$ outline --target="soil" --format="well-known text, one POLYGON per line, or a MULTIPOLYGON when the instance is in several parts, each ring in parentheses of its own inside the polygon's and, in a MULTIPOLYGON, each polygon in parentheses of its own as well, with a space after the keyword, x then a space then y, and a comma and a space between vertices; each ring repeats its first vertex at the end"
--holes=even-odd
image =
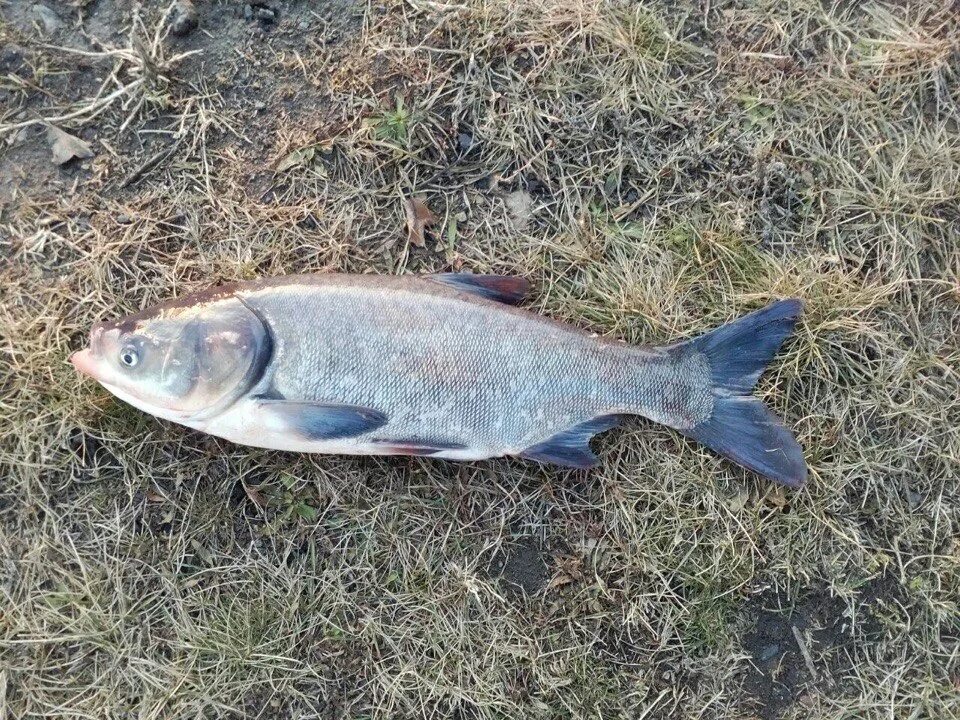
POLYGON ((493 577, 499 579, 504 588, 515 593, 524 593, 532 596, 545 588, 550 578, 544 550, 534 538, 524 537, 516 540, 501 554, 495 557, 490 566, 490 572, 493 577))
MULTIPOLYGON (((304 78, 304 68, 297 63, 267 62, 285 53, 297 58, 325 51, 335 63, 337 48, 359 32, 363 8, 352 0, 261 2, 248 3, 199 0, 194 4, 196 27, 182 35, 170 33, 164 42, 167 56, 197 52, 180 63, 175 82, 214 89, 241 124, 236 129, 245 135, 253 155, 263 159, 269 152, 278 122, 321 116, 323 109, 315 79, 304 78)), ((177 23, 179 6, 162 20, 167 3, 146 3, 139 11, 127 0, 96 0, 84 3, 45 3, 41 12, 34 0, 15 0, 3 6, 5 24, 0 42, 0 76, 9 73, 28 86, 41 82, 43 92, 29 92, 25 98, 6 85, 0 88, 0 105, 19 108, 13 116, 0 115, 0 125, 58 115, 62 109, 95 96, 111 66, 102 59, 45 49, 45 43, 88 53, 126 46, 125 30, 136 15, 148 29, 177 23)), ((3 138, 0 156, 0 220, 28 201, 42 201, 72 192, 96 172, 97 158, 56 166, 52 161, 44 125, 32 125, 3 138)), ((142 132, 125 132, 118 137, 104 115, 73 129, 69 120, 64 127, 91 144, 97 156, 112 151, 129 157, 132 170, 168 147, 167 135, 158 131, 165 118, 148 118, 142 132)), ((122 196, 133 183, 129 177, 119 177, 115 195, 122 196)), ((211 141, 214 148, 225 135, 214 133, 211 141)), ((148 173, 142 171, 132 180, 137 182, 148 173)), ((159 162, 146 171, 158 171, 159 162)))
POLYGON ((882 605, 896 602, 902 595, 902 588, 889 576, 881 576, 866 583, 853 601, 859 605, 857 626, 851 626, 845 601, 824 591, 802 592, 799 600, 792 602, 782 593, 767 592, 751 601, 748 613, 754 624, 744 637, 743 648, 751 656, 743 689, 754 700, 757 714, 763 720, 778 720, 796 703, 804 704, 820 691, 836 691, 842 685, 846 670, 850 669, 850 652, 855 644, 869 644, 878 642, 882 636, 882 628, 876 612, 882 605), (803 640, 807 657, 798 642, 798 634, 803 640))

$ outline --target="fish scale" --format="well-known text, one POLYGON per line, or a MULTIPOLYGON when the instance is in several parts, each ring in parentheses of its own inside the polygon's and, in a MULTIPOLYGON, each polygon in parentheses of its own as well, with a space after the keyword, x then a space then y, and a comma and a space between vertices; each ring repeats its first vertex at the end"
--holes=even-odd
MULTIPOLYGON (((402 438, 422 436, 446 439, 483 450, 522 449, 603 413, 636 411, 646 397, 657 398, 657 388, 665 385, 665 373, 655 370, 665 360, 653 357, 652 382, 636 384, 636 349, 617 344, 601 344, 586 334, 565 332, 533 315, 507 316, 496 303, 467 301, 456 294, 424 295, 398 289, 288 285, 241 295, 267 322, 278 341, 271 377, 273 389, 286 397, 377 408, 389 417, 389 423, 368 436, 402 438), (301 329, 310 325, 323 328, 323 334, 304 334, 301 329)), ((644 409, 663 414, 663 402, 644 409)))

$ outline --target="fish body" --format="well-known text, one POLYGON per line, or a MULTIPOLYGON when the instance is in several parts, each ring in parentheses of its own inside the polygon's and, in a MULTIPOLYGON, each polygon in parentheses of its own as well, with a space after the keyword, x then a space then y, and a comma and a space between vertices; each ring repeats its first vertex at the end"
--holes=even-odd
POLYGON ((797 442, 749 392, 760 373, 792 326, 800 308, 798 301, 784 301, 694 341, 663 347, 639 347, 602 338, 510 305, 522 297, 526 285, 521 279, 465 274, 394 276, 323 274, 280 277, 230 285, 165 303, 128 318, 94 327, 90 348, 73 357, 77 367, 100 380, 112 393, 145 411, 241 444, 289 451, 362 454, 411 454, 465 461, 512 455, 573 467, 590 467, 598 462, 588 445, 593 434, 615 426, 624 415, 641 415, 692 436, 759 473, 794 486, 802 482, 806 471, 797 442))

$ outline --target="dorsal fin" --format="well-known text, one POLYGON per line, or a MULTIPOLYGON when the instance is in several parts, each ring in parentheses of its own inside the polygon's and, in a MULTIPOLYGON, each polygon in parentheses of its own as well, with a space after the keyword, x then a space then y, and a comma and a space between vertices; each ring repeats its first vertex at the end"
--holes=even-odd
POLYGON ((425 276, 429 280, 441 283, 458 290, 503 303, 513 305, 520 304, 529 290, 529 282, 522 277, 487 274, 459 273, 441 273, 425 276))
POLYGON ((522 451, 519 456, 529 459, 573 468, 584 469, 596 466, 599 460, 589 446, 589 441, 596 434, 619 425, 620 415, 606 415, 597 417, 572 427, 522 451))

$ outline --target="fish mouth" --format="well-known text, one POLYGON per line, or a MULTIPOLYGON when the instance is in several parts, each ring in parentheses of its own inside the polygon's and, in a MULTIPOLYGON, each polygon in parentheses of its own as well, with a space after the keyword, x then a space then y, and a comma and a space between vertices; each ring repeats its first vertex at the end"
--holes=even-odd
POLYGON ((69 358, 69 362, 82 374, 98 380, 97 363, 90 349, 85 349, 73 353, 69 358))

